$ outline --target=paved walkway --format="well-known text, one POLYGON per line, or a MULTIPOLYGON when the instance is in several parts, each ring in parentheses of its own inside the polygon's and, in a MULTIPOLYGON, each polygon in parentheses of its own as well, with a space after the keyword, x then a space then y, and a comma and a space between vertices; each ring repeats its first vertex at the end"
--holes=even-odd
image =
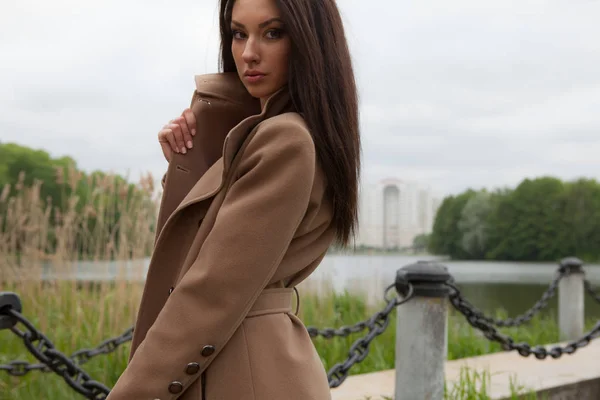
MULTIPOLYGON (((465 367, 481 372, 489 373, 488 395, 494 400, 510 398, 512 383, 530 390, 540 391, 552 389, 557 393, 561 387, 560 393, 549 398, 576 400, 600 399, 600 338, 570 355, 564 355, 558 359, 547 358, 541 361, 532 356, 525 358, 514 352, 500 353, 446 362, 446 378, 449 388, 459 381, 461 370, 465 367)), ((348 377, 341 386, 332 390, 332 400, 364 400, 370 396, 370 400, 383 400, 385 396, 393 399, 394 389, 394 369, 379 372, 348 377)))

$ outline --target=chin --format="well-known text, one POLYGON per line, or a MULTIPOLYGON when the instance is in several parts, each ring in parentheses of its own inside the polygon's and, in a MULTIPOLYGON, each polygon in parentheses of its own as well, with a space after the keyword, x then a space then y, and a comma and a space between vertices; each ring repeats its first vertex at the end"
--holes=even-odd
POLYGON ((266 87, 260 87, 263 85, 245 85, 246 88, 250 95, 255 98, 259 99, 268 97, 275 92, 274 90, 270 90, 270 88, 266 87))

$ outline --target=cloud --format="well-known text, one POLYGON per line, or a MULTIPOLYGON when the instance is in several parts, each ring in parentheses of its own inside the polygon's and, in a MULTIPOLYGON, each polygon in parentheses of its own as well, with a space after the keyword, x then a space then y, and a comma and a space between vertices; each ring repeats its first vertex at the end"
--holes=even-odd
MULTIPOLYGON (((490 0, 485 2, 473 0, 411 2, 339 0, 354 61, 360 93, 364 160, 364 179, 375 180, 389 176, 421 182, 440 194, 455 193, 470 187, 514 186, 527 177, 554 175, 567 180, 581 176, 600 178, 598 155, 600 148, 600 75, 596 71, 600 61, 599 1, 490 0)), ((193 75, 217 71, 218 39, 216 1, 108 1, 96 2, 23 0, 3 5, 0 22, 0 140, 42 148, 54 155, 73 155, 81 168, 130 172, 133 177, 148 170, 158 178, 167 167, 155 137, 162 126, 188 106, 193 90, 193 75)))

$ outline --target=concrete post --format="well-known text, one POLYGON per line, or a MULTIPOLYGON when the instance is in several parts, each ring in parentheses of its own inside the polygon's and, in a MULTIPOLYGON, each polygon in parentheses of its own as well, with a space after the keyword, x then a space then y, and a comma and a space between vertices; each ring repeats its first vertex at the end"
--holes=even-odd
POLYGON ((582 267, 583 263, 579 258, 572 257, 562 259, 560 265, 566 268, 567 274, 559 283, 559 316, 558 314, 559 324, 560 340, 563 341, 579 339, 584 334, 584 284, 585 274, 582 267))
POLYGON ((396 380, 394 400, 442 400, 444 395, 445 369, 445 363, 447 356, 447 321, 449 288, 443 284, 451 278, 445 266, 425 261, 403 267, 397 272, 396 281, 396 289, 401 296, 407 296, 409 283, 413 286, 414 294, 412 299, 398 307, 397 314, 396 344, 395 355, 396 380))

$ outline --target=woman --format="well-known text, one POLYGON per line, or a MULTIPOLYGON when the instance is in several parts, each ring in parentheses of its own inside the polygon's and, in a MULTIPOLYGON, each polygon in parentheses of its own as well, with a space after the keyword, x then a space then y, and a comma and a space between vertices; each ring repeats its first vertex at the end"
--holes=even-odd
MULTIPOLYGON (((157 239, 136 324, 129 363, 107 399, 111 400, 173 399, 242 400, 322 400, 331 398, 325 370, 304 326, 291 308, 293 288, 315 270, 334 240, 348 246, 356 229, 360 146, 356 89, 342 22, 334 0, 220 0, 221 63, 224 74, 232 73, 251 97, 259 102, 258 113, 234 125, 223 145, 222 156, 208 168, 162 226, 157 239)), ((181 116, 167 125, 158 136, 170 167, 175 157, 193 159, 197 148, 186 143, 193 140, 198 115, 186 109, 181 116)), ((168 177, 165 195, 171 183, 168 177)))

